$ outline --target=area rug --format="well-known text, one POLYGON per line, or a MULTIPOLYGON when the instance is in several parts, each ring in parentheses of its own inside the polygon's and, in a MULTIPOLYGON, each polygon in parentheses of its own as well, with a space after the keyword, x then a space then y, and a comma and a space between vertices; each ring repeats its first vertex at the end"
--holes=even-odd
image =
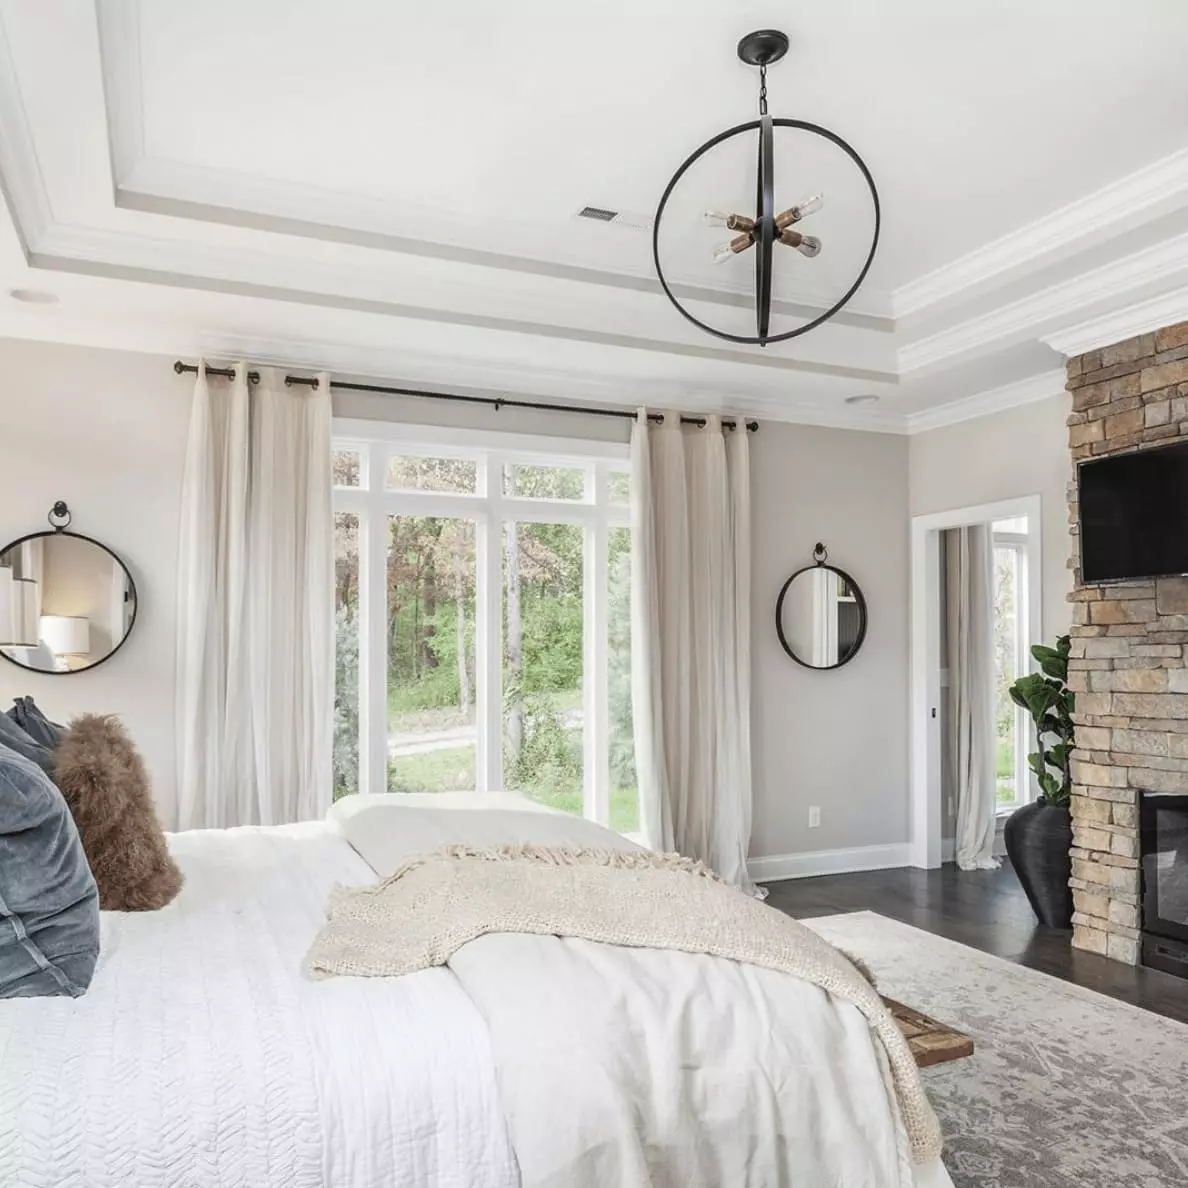
POLYGON ((881 991, 973 1036, 974 1056, 923 1071, 926 1089, 940 1120, 945 1140, 944 1161, 957 1188, 1168 1188, 1188 1186, 1188 1026, 872 913, 862 912, 802 921, 834 944, 863 959, 874 971, 881 991))

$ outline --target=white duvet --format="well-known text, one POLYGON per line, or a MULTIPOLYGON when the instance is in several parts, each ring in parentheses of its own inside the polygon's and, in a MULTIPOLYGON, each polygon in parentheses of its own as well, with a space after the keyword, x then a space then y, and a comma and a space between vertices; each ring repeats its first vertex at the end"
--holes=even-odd
MULTIPOLYGON (((705 1188, 890 1188, 911 1183, 902 1132, 889 1102, 871 1038, 857 1011, 792 978, 685 954, 623 950, 555 938, 489 937, 461 950, 466 986, 446 967, 395 979, 306 980, 300 966, 334 884, 371 882, 376 876, 332 824, 195 832, 170 838, 187 883, 175 903, 157 914, 104 914, 104 950, 92 987, 84 998, 0 1002, 0 1186, 175 1188, 341 1186, 414 1188, 513 1188, 522 1182, 511 1135, 535 1127, 534 1159, 543 1149, 555 1166, 525 1168, 525 1183, 617 1185, 619 1153, 588 1142, 610 1120, 629 1141, 633 1109, 644 1104, 672 1122, 672 1135, 701 1151, 705 1188), (632 1049, 649 1053, 648 1076, 625 1056, 632 1049), (490 1034, 519 1050, 493 1054, 490 1034), (580 1065, 586 1073, 580 1086, 566 1072, 580 1065)), ((433 847, 454 829, 450 814, 393 809, 402 825, 365 831, 388 858, 433 847)), ((499 844, 465 812, 452 840, 499 844)), ((938 1163, 915 1175, 919 1186, 949 1183, 938 1163)))

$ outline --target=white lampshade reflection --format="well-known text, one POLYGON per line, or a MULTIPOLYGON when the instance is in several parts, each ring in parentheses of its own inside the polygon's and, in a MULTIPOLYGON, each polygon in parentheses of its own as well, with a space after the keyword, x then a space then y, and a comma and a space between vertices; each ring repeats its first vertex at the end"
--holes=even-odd
POLYGON ((41 615, 40 620, 40 639, 56 656, 86 656, 90 654, 90 621, 84 617, 41 615))

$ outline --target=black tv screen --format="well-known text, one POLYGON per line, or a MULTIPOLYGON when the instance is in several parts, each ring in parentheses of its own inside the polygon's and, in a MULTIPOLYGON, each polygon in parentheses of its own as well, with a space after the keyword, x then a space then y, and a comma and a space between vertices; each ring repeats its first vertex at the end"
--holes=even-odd
POLYGON ((1079 497, 1082 582, 1087 584, 1188 573, 1188 441, 1167 446, 1085 461, 1079 466, 1079 497))

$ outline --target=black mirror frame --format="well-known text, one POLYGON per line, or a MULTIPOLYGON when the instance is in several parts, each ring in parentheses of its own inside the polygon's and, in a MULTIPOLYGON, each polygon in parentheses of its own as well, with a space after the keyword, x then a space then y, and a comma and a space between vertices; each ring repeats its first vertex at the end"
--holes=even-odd
POLYGON ((818 561, 795 571, 785 582, 778 593, 775 610, 776 629, 780 644, 789 657, 801 666, 817 672, 836 670, 852 661, 862 648, 867 632, 868 620, 866 600, 860 587, 849 573, 824 561, 818 561), (794 580, 800 575, 818 569, 828 569, 841 577, 853 592, 860 612, 860 627, 852 649, 846 657, 835 664, 821 666, 808 663, 799 657, 789 645, 782 623, 782 607, 787 592, 794 580))
POLYGON ((119 652, 132 634, 139 611, 139 597, 133 576, 124 560, 108 546, 93 538, 64 528, 55 527, 51 530, 30 533, 7 544, 0 548, 0 557, 28 541, 50 537, 71 537, 84 541, 101 549, 111 557, 122 569, 128 582, 128 589, 132 602, 132 614, 123 637, 117 645, 102 658, 83 668, 63 671, 35 669, 9 656, 4 649, 0 648, 0 657, 21 670, 49 676, 68 676, 88 672, 101 666, 119 652))

